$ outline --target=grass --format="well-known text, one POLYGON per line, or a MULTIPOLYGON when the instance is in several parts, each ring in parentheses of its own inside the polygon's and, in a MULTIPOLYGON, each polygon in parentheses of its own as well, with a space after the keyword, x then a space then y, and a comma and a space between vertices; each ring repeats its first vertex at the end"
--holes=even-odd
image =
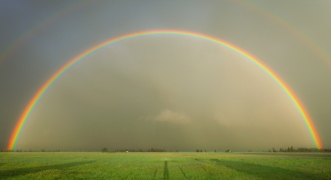
POLYGON ((0 153, 0 179, 331 179, 331 154, 325 153, 204 153, 191 152, 185 153, 100 153, 92 152, 86 153, 72 152, 55 152, 51 153, 45 152, 33 152, 29 153, 0 153))

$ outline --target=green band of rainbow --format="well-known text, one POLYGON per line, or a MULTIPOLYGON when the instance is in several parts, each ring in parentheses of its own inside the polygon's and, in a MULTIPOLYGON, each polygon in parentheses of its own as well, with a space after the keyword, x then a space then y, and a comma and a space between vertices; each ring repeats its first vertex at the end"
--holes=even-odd
POLYGON ((317 132, 307 112, 302 104, 293 92, 285 82, 275 73, 261 61, 252 55, 242 49, 231 44, 227 42, 216 38, 201 34, 184 31, 168 30, 156 30, 154 31, 147 31, 134 33, 122 36, 108 40, 89 49, 80 54, 72 59, 62 67, 54 74, 47 81, 37 92, 29 103, 20 117, 16 125, 9 142, 8 147, 9 150, 14 150, 19 136, 21 131, 29 116, 33 109, 44 94, 59 77, 71 67, 85 57, 90 54, 108 45, 124 40, 136 37, 151 35, 160 35, 164 34, 173 35, 180 35, 199 38, 224 46, 242 55, 252 62, 258 66, 276 81, 281 87, 289 97, 295 106, 298 110, 304 121, 311 135, 315 145, 317 148, 321 149, 322 145, 317 132))

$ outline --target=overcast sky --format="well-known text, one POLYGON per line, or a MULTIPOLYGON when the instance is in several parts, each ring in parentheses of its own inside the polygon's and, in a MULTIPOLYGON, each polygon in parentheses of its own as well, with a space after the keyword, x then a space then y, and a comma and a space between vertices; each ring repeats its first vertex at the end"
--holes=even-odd
MULTIPOLYGON (((291 100, 274 80, 260 68, 241 55, 223 46, 201 39, 176 35, 154 35, 129 39, 106 47, 93 53, 75 65, 59 78, 45 94, 32 112, 23 129, 17 144, 17 149, 76 150, 93 150, 98 151, 105 147, 111 150, 119 148, 160 148, 193 151, 197 149, 246 151, 251 150, 260 151, 289 146, 300 147, 314 147, 313 141, 303 119, 291 100)), ((190 31, 203 34, 227 41, 243 49, 257 57, 266 64, 285 81, 301 101, 311 117, 321 139, 323 147, 331 149, 331 109, 331 35, 331 1, 304 1, 300 0, 284 1, 190 1, 97 1, 38 1, 12 0, 0 2, 0 148, 5 149, 17 121, 30 100, 42 85, 63 65, 78 54, 95 45, 118 36, 140 31, 165 29, 190 31)))

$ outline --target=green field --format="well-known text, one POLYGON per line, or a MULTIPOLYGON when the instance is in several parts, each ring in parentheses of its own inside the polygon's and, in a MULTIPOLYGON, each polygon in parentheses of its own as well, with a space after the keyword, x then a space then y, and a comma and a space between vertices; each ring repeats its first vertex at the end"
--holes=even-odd
POLYGON ((7 153, 0 153, 0 179, 331 179, 331 154, 327 153, 207 153, 204 152, 174 153, 165 152, 161 153, 123 153, 71 152, 51 152, 7 153))

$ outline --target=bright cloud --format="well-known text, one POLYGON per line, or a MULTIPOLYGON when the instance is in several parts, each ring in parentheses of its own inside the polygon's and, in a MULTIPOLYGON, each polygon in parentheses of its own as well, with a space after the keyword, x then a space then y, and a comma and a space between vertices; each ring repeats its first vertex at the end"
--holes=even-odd
POLYGON ((185 114, 179 112, 175 112, 168 109, 165 109, 157 115, 155 116, 150 116, 145 119, 150 120, 164 122, 168 122, 182 124, 190 123, 191 122, 190 120, 191 118, 185 114))

